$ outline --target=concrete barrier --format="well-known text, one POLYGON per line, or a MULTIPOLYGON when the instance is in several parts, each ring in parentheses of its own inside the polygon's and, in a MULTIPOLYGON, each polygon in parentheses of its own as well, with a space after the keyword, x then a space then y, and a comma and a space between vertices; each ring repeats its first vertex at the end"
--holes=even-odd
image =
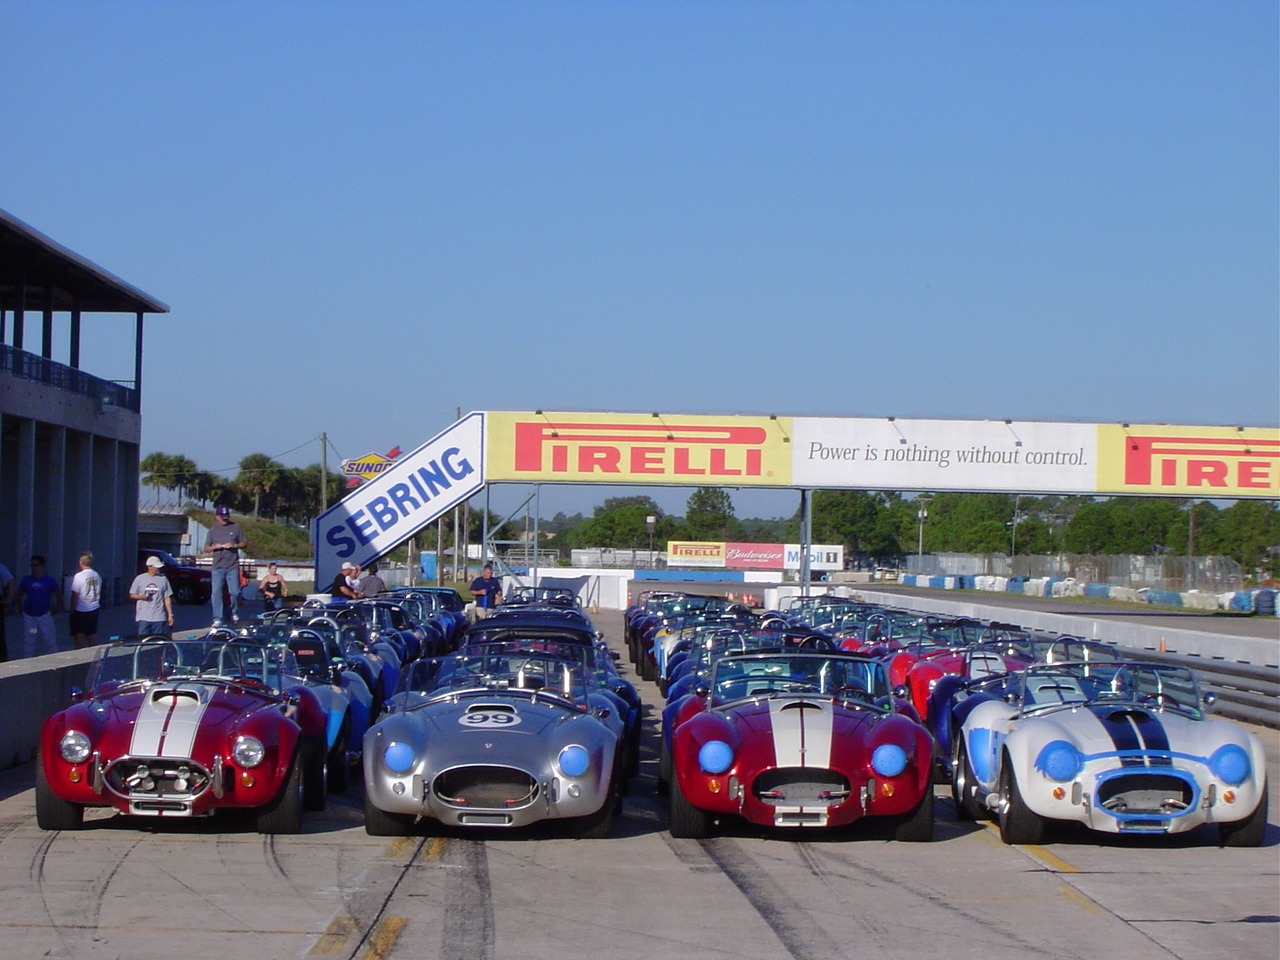
MULTIPOLYGON (((72 688, 85 688, 89 666, 101 653, 101 645, 94 648, 61 652, 43 656, 0 663, 0 742, 0 769, 6 769, 33 760, 38 749, 40 728, 46 718, 70 705, 72 688)), ((205 634, 204 630, 174 633, 175 639, 184 639, 205 634)))

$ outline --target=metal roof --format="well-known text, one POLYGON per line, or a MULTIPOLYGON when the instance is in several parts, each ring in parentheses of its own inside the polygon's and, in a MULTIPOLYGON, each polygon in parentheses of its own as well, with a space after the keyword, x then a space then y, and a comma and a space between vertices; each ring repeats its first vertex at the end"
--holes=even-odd
POLYGON ((0 209, 0 309, 16 310, 19 304, 19 287, 26 281, 25 311, 34 313, 46 310, 48 291, 53 290, 53 311, 64 312, 78 308, 85 313, 168 313, 168 306, 52 240, 5 211, 0 209))

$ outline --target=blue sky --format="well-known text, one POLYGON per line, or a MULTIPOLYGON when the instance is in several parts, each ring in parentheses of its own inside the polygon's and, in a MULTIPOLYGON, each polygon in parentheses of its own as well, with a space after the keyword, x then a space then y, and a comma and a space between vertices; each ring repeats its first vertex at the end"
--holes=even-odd
MULTIPOLYGON (((172 306, 147 324, 143 451, 183 452, 208 469, 232 466, 247 452, 283 453, 326 431, 344 457, 417 445, 452 421, 455 408, 815 414, 1272 425, 1280 421, 1278 13, 1275 2, 602 2, 28 2, 4 4, 1 69, 7 149, 0 151, 0 207, 172 306)), ((82 365, 106 378, 132 377, 131 319, 91 317, 82 365)), ((736 496, 739 515, 792 513, 794 494, 736 496)), ((599 495, 547 491, 542 512, 591 506, 599 495)), ((296 466, 319 459, 313 442, 281 459, 296 466)), ((663 508, 682 513, 687 490, 659 495, 663 508)))

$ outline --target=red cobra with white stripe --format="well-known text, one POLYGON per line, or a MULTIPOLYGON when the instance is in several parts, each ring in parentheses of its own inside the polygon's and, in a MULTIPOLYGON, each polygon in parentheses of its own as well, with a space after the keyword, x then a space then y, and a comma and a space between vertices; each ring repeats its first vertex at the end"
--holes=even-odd
POLYGON ((186 817, 207 815, 226 807, 268 808, 280 796, 295 764, 306 763, 306 743, 323 743, 325 714, 313 693, 290 677, 286 653, 227 641, 148 641, 107 648, 91 670, 89 694, 46 720, 41 731, 37 802, 42 827, 56 822, 56 829, 74 829, 86 807, 113 807, 122 813, 140 816, 186 817))
MULTIPOLYGON (((903 819, 918 813, 931 823, 931 735, 904 711, 909 707, 890 695, 880 662, 854 654, 788 654, 729 657, 717 664, 711 683, 683 704, 672 731, 673 832, 683 832, 674 813, 676 804, 688 804, 710 817, 734 814, 758 825, 781 827, 836 827, 870 816, 903 819), (900 769, 877 773, 872 756, 884 745, 893 756, 903 761, 900 769), (779 671, 801 666, 810 679, 797 681, 779 671), (858 683, 829 680, 836 669, 858 683), (744 667, 744 680, 736 675, 744 667)), ((923 834, 902 839, 928 839, 923 834)))

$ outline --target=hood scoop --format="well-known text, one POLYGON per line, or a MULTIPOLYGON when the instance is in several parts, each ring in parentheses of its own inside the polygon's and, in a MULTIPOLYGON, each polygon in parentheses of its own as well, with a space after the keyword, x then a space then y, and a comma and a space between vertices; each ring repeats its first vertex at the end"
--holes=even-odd
POLYGON ((799 700, 786 703, 779 708, 780 712, 793 711, 802 711, 806 709, 822 710, 823 706, 822 704, 815 702, 799 700))
POLYGON ((1130 721, 1137 723, 1151 722, 1152 720, 1150 713, 1139 708, 1126 708, 1112 711, 1108 714, 1106 718, 1109 722, 1119 723, 1130 721))
POLYGON ((152 690, 149 697, 149 702, 167 707, 186 705, 193 706, 200 704, 200 696, 195 690, 182 688, 163 688, 152 690))
POLYGON ((467 714, 480 712, 492 714, 497 713, 516 714, 515 708, 510 703, 473 703, 467 706, 466 711, 467 714))

